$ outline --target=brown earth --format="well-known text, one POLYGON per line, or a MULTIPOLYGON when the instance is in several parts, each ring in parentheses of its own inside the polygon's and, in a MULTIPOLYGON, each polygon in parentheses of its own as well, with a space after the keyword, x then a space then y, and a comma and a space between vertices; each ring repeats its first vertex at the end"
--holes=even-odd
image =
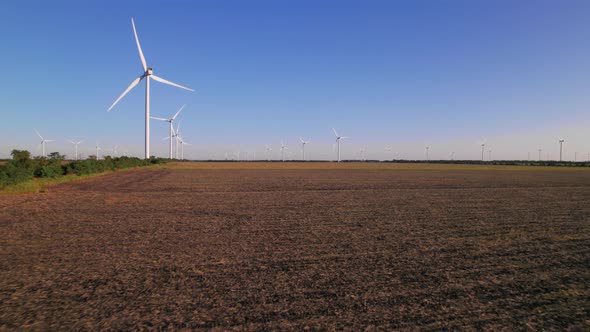
POLYGON ((83 329, 194 329, 201 328, 261 330, 278 329, 382 330, 401 329, 532 329, 589 330, 590 321, 590 171, 456 170, 302 169, 210 169, 194 163, 165 169, 128 171, 59 185, 42 194, 0 195, 0 329, 78 330, 83 329))

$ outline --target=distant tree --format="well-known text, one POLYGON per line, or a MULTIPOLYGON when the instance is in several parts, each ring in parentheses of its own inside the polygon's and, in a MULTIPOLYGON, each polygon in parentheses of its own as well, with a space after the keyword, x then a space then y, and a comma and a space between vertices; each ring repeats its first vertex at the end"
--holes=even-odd
POLYGON ((65 155, 58 154, 60 153, 58 152, 51 152, 48 156, 49 159, 53 161, 61 161, 65 159, 65 155))
POLYGON ((12 158, 14 161, 23 162, 31 159, 31 155, 29 151, 25 150, 19 150, 13 149, 11 153, 12 157, 12 158))
POLYGON ((97 156, 95 155, 89 155, 87 159, 89 160, 93 160, 95 161, 97 160, 97 156))

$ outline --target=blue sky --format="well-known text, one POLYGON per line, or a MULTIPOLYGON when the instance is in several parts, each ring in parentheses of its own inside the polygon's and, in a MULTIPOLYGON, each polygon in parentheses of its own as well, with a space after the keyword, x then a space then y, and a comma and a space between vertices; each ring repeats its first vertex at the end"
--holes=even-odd
MULTIPOLYGON (((384 158, 386 144, 410 158, 424 158, 424 144, 430 144, 432 158, 446 158, 454 151, 456 158, 475 159, 479 156, 479 142, 485 139, 497 159, 523 158, 542 147, 548 159, 558 157, 557 135, 566 137, 566 156, 590 151, 590 1, 434 1, 159 1, 155 2, 77 1, 5 1, 0 4, 0 57, 4 79, 0 81, 0 157, 5 157, 12 148, 26 148, 36 152, 37 140, 33 128, 58 141, 47 148, 71 155, 74 147, 65 141, 73 136, 88 138, 81 148, 87 156, 97 139, 105 148, 117 144, 140 156, 143 149, 143 83, 126 96, 110 114, 105 111, 133 79, 142 73, 129 18, 134 17, 145 57, 155 74, 198 90, 193 93, 152 82, 152 115, 171 116, 183 103, 188 105, 180 118, 184 139, 194 144, 185 150, 186 157, 197 158, 238 151, 262 154, 266 143, 278 154, 281 139, 289 143, 293 157, 298 156, 297 139, 300 135, 313 141, 306 149, 309 157, 325 159, 332 157, 333 126, 351 139, 343 143, 343 156, 351 158, 363 147, 371 158, 384 158)), ((152 151, 165 156, 168 146, 160 139, 168 134, 164 123, 152 121, 152 151)))

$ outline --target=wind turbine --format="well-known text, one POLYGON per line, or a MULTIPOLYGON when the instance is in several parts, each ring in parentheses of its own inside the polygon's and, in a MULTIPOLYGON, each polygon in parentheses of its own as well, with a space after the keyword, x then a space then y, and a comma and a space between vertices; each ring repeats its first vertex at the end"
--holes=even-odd
POLYGON ((340 162, 340 140, 347 138, 349 137, 344 137, 339 135, 335 129, 333 127, 333 131, 334 133, 336 138, 337 152, 337 162, 340 162))
POLYGON ((181 146, 181 160, 184 160, 184 145, 192 145, 184 141, 180 135, 181 134, 177 131, 176 135, 177 139, 181 146))
POLYGON ((393 151, 392 147, 388 145, 386 148, 386 151, 388 151, 392 153, 391 158, 392 156, 392 161, 395 160, 395 153, 393 151))
POLYGON ((489 155, 489 161, 491 161, 491 156, 492 150, 491 149, 488 151, 489 155))
POLYGON ((302 161, 305 161, 305 145, 311 142, 312 141, 306 141, 304 140, 300 137, 299 139, 302 145, 302 161))
POLYGON ((150 159, 150 139, 149 141, 150 133, 150 79, 153 79, 159 82, 190 91, 194 91, 194 90, 177 84, 164 79, 153 74, 152 68, 147 66, 138 38, 133 18, 132 17, 131 21, 134 34, 143 70, 143 74, 136 78, 108 109, 107 112, 111 110, 120 100, 142 80, 145 79, 146 84, 145 97, 145 159, 150 159))
POLYGON ((96 158, 97 160, 101 159, 99 157, 99 151, 102 151, 102 147, 101 149, 99 145, 97 141, 95 146, 96 152, 96 158))
POLYGON ((565 139, 561 137, 559 138, 558 139, 560 146, 560 155, 559 160, 561 163, 562 159, 562 146, 565 140, 563 140, 565 139))
POLYGON ((69 140, 67 141, 75 145, 75 160, 78 160, 78 145, 84 141, 84 139, 81 140, 76 142, 71 140, 69 140))
POLYGON ((34 129, 34 130, 41 140, 40 145, 41 143, 42 149, 42 156, 44 157, 46 156, 45 151, 45 144, 48 142, 52 142, 55 140, 47 140, 42 137, 36 129, 34 129))
POLYGON ((272 151, 272 147, 271 149, 267 143, 265 150, 267 161, 270 161, 270 152, 272 151))
POLYGON ((281 158, 283 163, 285 161, 284 154, 284 150, 289 148, 287 146, 282 140, 281 143, 281 158))
POLYGON ((176 118, 186 105, 183 105, 172 118, 168 119, 159 117, 155 117, 151 116, 151 119, 153 119, 168 122, 169 124, 169 131, 170 135, 169 140, 169 159, 172 159, 172 140, 174 133, 173 123, 176 118))
POLYGON ((484 159, 484 152, 485 146, 486 144, 484 140, 481 144, 481 160, 483 163, 484 159))
POLYGON ((539 155, 538 156, 538 160, 541 161, 541 155, 542 149, 538 149, 538 153, 539 155))
POLYGON ((428 163, 429 161, 429 152, 430 146, 428 145, 427 144, 425 148, 426 150, 426 159, 428 163))

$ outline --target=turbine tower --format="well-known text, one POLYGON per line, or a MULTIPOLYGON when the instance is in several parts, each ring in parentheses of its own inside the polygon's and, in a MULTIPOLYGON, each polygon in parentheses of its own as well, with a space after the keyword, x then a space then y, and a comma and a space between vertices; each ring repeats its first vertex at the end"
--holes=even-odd
POLYGON ((340 156, 340 140, 347 138, 349 137, 340 136, 334 128, 333 127, 333 131, 334 133, 336 138, 337 152, 337 162, 339 162, 341 161, 340 156))
POLYGON ((45 149, 45 144, 48 142, 52 142, 55 140, 47 140, 42 137, 36 129, 34 129, 34 130, 41 140, 40 144, 42 147, 42 156, 44 157, 46 156, 45 149))
POLYGON ((287 145, 286 146, 282 140, 281 143, 281 158, 283 163, 285 161, 284 154, 284 150, 288 148, 287 145))
POLYGON ((159 82, 190 91, 194 91, 194 90, 177 84, 164 79, 153 74, 152 68, 147 66, 138 38, 133 18, 132 17, 131 21, 134 34, 143 70, 143 74, 136 78, 108 109, 107 112, 111 110, 124 96, 144 79, 146 83, 145 96, 145 159, 150 159, 150 139, 149 141, 150 133, 150 79, 153 79, 159 82))
POLYGON ((267 161, 270 161, 270 152, 272 151, 272 147, 271 149, 267 143, 265 150, 266 156, 267 161))
POLYGON ((71 140, 69 140, 67 141, 75 145, 75 160, 78 160, 78 145, 84 141, 84 139, 76 142, 71 140))
POLYGON ((541 157, 542 149, 538 149, 538 160, 541 161, 541 157))
POLYGON ((152 115, 151 119, 153 119, 168 122, 169 124, 169 135, 170 133, 169 140, 169 159, 172 159, 172 140, 174 133, 173 123, 176 118, 186 105, 183 105, 177 112, 174 116, 169 119, 158 117, 153 117, 152 115))
POLYGON ((562 137, 558 138, 560 146, 560 155, 559 160, 561 163, 562 159, 562 146, 564 142, 564 138, 560 138, 562 137))
POLYGON ((425 148, 426 150, 426 159, 428 163, 429 161, 429 151, 430 147, 428 144, 425 148))
POLYGON ((99 151, 102 151, 102 149, 99 145, 97 141, 95 146, 96 152, 96 158, 97 160, 101 159, 99 157, 99 151))
POLYGON ((305 161, 305 145, 311 142, 312 141, 306 141, 304 140, 300 137, 299 139, 302 145, 302 161, 305 161))
POLYGON ((481 143, 481 160, 483 163, 484 159, 484 155, 485 143, 481 143))

